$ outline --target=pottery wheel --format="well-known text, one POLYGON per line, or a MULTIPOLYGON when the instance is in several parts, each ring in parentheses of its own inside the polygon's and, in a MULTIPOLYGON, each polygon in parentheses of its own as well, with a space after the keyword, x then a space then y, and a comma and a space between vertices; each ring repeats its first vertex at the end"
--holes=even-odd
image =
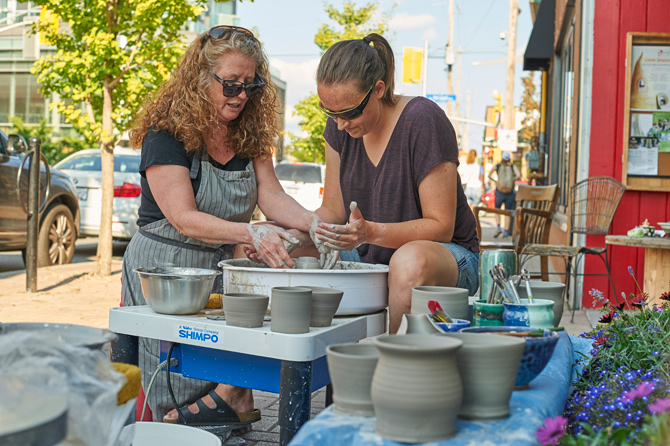
POLYGON ((67 430, 67 400, 65 395, 32 385, 27 385, 16 377, 8 376, 0 376, 0 443, 4 446, 48 446, 56 444, 65 438, 67 430))

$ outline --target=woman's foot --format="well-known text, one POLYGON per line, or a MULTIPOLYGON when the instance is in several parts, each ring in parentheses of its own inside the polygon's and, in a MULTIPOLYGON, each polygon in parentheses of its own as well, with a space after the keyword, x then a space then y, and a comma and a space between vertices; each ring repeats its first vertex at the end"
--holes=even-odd
MULTIPOLYGON (((236 413, 247 413, 254 411, 254 404, 252 390, 223 384, 219 384, 214 390, 236 413)), ((216 409, 217 405, 210 395, 204 395, 201 399, 206 406, 212 409, 216 409)), ((173 409, 165 415, 164 420, 169 420, 176 422, 178 417, 176 409, 173 409)), ((195 414, 199 413, 200 409, 196 403, 192 403, 188 408, 191 413, 195 414)))

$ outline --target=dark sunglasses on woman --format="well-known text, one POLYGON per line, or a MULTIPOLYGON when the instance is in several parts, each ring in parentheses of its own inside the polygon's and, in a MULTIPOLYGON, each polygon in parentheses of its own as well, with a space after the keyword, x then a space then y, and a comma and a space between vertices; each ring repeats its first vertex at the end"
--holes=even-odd
POLYGON ((215 39, 219 39, 223 38, 228 34, 234 32, 240 32, 250 36, 256 40, 254 34, 249 30, 245 28, 241 27, 225 25, 220 25, 211 28, 208 32, 208 36, 215 39))
POLYGON ((253 82, 245 83, 233 80, 224 80, 214 73, 212 76, 223 86, 223 94, 225 97, 232 98, 237 96, 244 90, 247 97, 251 97, 261 92, 265 84, 259 75, 256 76, 253 82))
POLYGON ((371 96, 373 90, 376 82, 369 90, 365 96, 360 103, 356 106, 352 108, 345 110, 337 112, 332 111, 327 109, 319 102, 319 107, 327 116, 331 118, 336 119, 340 118, 346 120, 352 120, 357 118, 361 116, 371 96))

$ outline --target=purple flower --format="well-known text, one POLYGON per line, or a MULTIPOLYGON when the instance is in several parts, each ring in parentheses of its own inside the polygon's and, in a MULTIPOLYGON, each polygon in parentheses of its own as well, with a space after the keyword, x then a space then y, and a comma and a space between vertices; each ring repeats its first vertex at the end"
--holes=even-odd
POLYGON ((661 413, 666 412, 670 413, 670 398, 666 398, 664 399, 660 399, 653 403, 649 404, 648 409, 654 413, 661 413))
POLYGON ((645 397, 652 393, 655 389, 655 385, 653 382, 643 381, 639 386, 632 390, 622 394, 623 401, 632 401, 636 399, 645 397))
POLYGON ((631 276, 634 276, 634 272, 632 266, 628 266, 628 271, 631 276))
POLYGON ((557 445, 559 440, 566 432, 566 426, 568 422, 567 418, 560 416, 556 416, 555 418, 549 417, 544 420, 544 425, 538 428, 536 432, 536 437, 539 443, 543 445, 549 445, 547 444, 557 445))

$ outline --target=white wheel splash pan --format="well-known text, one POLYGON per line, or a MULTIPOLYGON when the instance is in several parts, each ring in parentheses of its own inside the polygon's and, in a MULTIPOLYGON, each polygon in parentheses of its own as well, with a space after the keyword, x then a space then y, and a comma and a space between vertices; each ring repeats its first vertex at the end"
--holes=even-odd
POLYGON ((272 269, 268 267, 264 267, 247 259, 233 259, 222 261, 217 265, 223 270, 223 292, 252 293, 257 293, 269 295, 271 307, 271 288, 281 286, 317 286, 338 289, 344 292, 342 300, 336 315, 359 315, 372 313, 386 308, 388 304, 388 292, 387 281, 388 269, 387 265, 339 261, 333 270, 306 269, 272 269))

